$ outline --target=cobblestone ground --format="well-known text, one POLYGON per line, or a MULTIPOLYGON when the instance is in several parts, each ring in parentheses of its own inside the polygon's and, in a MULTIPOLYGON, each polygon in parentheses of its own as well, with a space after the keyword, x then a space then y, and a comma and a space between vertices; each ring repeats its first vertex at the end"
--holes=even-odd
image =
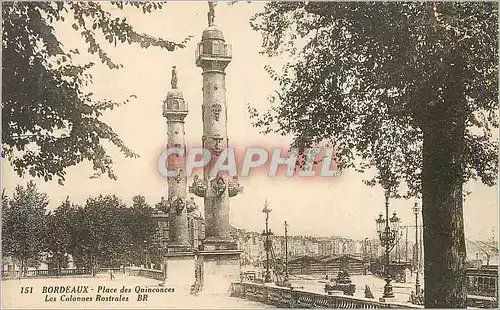
POLYGON ((151 308, 155 309, 168 308, 261 308, 268 306, 257 303, 230 297, 229 294, 208 294, 190 295, 185 288, 174 288, 175 292, 165 293, 166 292, 148 293, 147 301, 139 301, 135 289, 161 288, 158 281, 139 277, 135 277, 117 274, 115 279, 111 280, 109 275, 99 275, 95 277, 67 278, 48 278, 9 280, 2 280, 2 309, 8 308, 23 309, 35 308, 39 309, 76 308, 97 309, 109 308, 132 309, 151 308), (44 287, 72 286, 88 286, 89 293, 51 293, 43 292, 44 287), (71 299, 70 296, 84 298, 92 298, 92 302, 78 301, 61 301, 61 299, 71 299), (98 292, 99 287, 106 287, 112 289, 117 289, 116 293, 104 293, 98 292), (29 288, 33 288, 32 293, 21 293, 21 288, 29 288), (106 297, 119 298, 121 294, 122 301, 114 301, 106 300, 106 297), (119 293, 123 287, 130 289, 130 293, 119 293), (101 300, 96 301, 98 294, 101 300))

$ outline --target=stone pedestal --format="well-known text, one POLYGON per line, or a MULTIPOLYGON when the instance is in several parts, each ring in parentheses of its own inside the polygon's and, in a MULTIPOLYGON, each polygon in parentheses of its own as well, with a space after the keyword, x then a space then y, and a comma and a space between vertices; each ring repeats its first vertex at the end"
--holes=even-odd
POLYGON ((216 237, 206 237, 203 241, 203 249, 206 251, 222 251, 233 250, 237 250, 237 245, 233 239, 216 237))
POLYGON ((171 253, 165 253, 163 260, 165 275, 165 286, 171 287, 175 288, 176 292, 184 294, 189 294, 191 285, 195 282, 195 257, 193 252, 175 252, 171 253))
POLYGON ((230 285, 232 281, 237 281, 240 279, 241 267, 240 256, 243 251, 241 250, 216 250, 212 251, 208 250, 198 252, 198 258, 203 270, 203 278, 202 289, 203 293, 222 294, 227 294, 230 289, 230 285))

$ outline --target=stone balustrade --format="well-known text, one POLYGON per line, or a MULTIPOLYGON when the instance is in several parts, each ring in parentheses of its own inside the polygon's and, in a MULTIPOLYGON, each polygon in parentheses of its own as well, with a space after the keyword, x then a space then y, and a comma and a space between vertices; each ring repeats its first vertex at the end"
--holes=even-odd
POLYGON ((58 277, 85 276, 92 275, 91 270, 87 269, 61 269, 60 272, 56 269, 41 269, 37 270, 27 270, 21 273, 21 271, 2 271, 2 279, 17 278, 24 278, 45 277, 58 277))
POLYGON ((163 271, 161 270, 152 269, 134 268, 135 269, 130 269, 129 274, 129 275, 134 276, 142 277, 156 280, 161 281, 163 281, 165 277, 163 271))
POLYGON ((292 308, 387 308, 423 308, 423 307, 410 304, 406 304, 394 302, 381 302, 371 299, 362 298, 344 295, 331 295, 299 289, 292 289, 285 287, 280 287, 270 284, 262 284, 247 282, 233 282, 231 285, 231 296, 237 297, 259 302, 277 307, 292 308))

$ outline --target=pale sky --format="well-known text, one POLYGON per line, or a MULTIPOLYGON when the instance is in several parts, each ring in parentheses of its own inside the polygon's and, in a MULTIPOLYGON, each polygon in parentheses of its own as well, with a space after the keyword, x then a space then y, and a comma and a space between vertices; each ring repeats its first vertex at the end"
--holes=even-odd
MULTIPOLYGON (((171 66, 176 65, 178 69, 178 85, 189 105, 189 111, 185 125, 187 145, 201 145, 202 127, 201 119, 202 83, 201 69, 195 66, 195 48, 207 23, 208 5, 204 2, 168 2, 161 11, 146 15, 138 10, 112 11, 117 16, 126 16, 139 32, 179 41, 189 35, 194 36, 186 48, 170 52, 156 48, 142 49, 138 46, 120 45, 117 49, 108 44, 102 45, 114 61, 125 65, 123 70, 110 70, 93 58, 84 59, 100 63, 93 70, 94 84, 88 89, 100 99, 105 98, 120 101, 133 94, 138 98, 105 115, 105 119, 131 149, 141 156, 137 159, 127 159, 114 148, 109 148, 118 180, 114 181, 103 176, 99 179, 89 179, 93 172, 88 162, 67 170, 68 174, 64 187, 55 181, 35 180, 41 190, 49 195, 53 209, 68 195, 74 203, 84 204, 89 195, 115 194, 131 205, 133 195, 144 195, 151 206, 166 195, 166 182, 156 170, 157 159, 167 143, 167 124, 162 115, 162 103, 170 87, 171 66)), ((370 188, 361 183, 363 176, 353 171, 345 171, 341 177, 320 179, 288 178, 281 176, 270 178, 264 175, 254 175, 240 180, 245 192, 230 199, 230 223, 236 227, 261 232, 264 222, 263 205, 266 198, 273 211, 270 215, 270 229, 282 234, 284 220, 288 221, 290 234, 327 236, 336 235, 359 239, 375 237, 375 217, 384 210, 383 192, 378 188, 370 188)), ((233 59, 226 71, 226 80, 228 112, 228 133, 230 145, 236 147, 257 146, 276 147, 288 145, 289 139, 275 136, 263 136, 251 125, 246 106, 248 102, 263 112, 269 105, 267 98, 276 87, 263 67, 273 61, 260 54, 261 36, 250 28, 249 19, 254 13, 262 9, 264 3, 258 2, 249 3, 243 2, 231 6, 221 3, 216 6, 215 22, 224 33, 227 43, 232 44, 233 59)), ((497 189, 474 183, 466 187, 473 192, 465 201, 464 216, 467 239, 486 239, 498 233, 497 189)), ((71 27, 71 20, 57 27, 57 35, 63 43, 66 50, 77 48, 84 50, 83 41, 71 27)), ((2 161, 3 186, 10 195, 17 184, 25 184, 29 178, 19 179, 7 162, 2 161)), ((405 226, 413 224, 414 219, 411 209, 414 201, 391 201, 391 211, 396 210, 405 226)), ((201 208, 203 200, 196 198, 201 208)))

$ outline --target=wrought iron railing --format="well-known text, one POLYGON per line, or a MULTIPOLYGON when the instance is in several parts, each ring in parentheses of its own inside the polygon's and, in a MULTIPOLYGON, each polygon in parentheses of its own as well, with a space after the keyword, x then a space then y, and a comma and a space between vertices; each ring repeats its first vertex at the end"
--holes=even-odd
POLYGON ((498 297, 498 285, 499 281, 498 272, 498 266, 482 266, 479 268, 467 268, 467 276, 468 280, 467 291, 469 295, 475 295, 489 297, 498 297))
POLYGON ((198 46, 196 50, 195 55, 196 60, 198 60, 200 56, 219 57, 230 58, 232 55, 232 45, 228 44, 218 41, 206 41, 198 44, 198 46))

